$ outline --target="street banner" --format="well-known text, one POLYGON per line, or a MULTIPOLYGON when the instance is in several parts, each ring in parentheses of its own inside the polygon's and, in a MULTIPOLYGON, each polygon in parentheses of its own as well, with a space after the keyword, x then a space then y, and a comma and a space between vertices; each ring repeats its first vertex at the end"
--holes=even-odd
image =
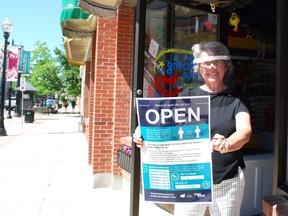
POLYGON ((30 72, 30 59, 31 53, 30 51, 26 51, 22 49, 21 50, 21 56, 19 66, 19 72, 27 74, 31 73, 30 72))
POLYGON ((7 76, 7 81, 17 81, 18 77, 18 72, 20 57, 21 52, 21 48, 17 46, 10 46, 8 50, 8 59, 7 76))
POLYGON ((141 150, 141 160, 142 184, 145 201, 164 203, 191 202, 198 203, 212 203, 212 197, 213 185, 212 178, 212 162, 210 142, 210 100, 209 96, 197 96, 193 97, 175 97, 153 98, 137 98, 137 112, 140 129, 144 144, 141 150))

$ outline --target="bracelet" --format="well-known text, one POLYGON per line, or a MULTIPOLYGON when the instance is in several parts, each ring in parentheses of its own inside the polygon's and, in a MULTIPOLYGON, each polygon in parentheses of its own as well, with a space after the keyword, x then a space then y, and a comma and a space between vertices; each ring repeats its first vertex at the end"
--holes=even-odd
POLYGON ((225 140, 228 145, 228 148, 226 149, 230 149, 231 148, 231 144, 226 138, 225 140))
POLYGON ((230 142, 225 138, 221 138, 223 137, 219 138, 213 138, 210 140, 221 140, 221 143, 218 147, 220 152, 222 153, 226 153, 230 150, 231 146, 230 142))
POLYGON ((224 139, 225 143, 224 141, 224 145, 221 146, 221 151, 222 153, 226 153, 230 150, 231 146, 230 142, 226 139, 224 139))

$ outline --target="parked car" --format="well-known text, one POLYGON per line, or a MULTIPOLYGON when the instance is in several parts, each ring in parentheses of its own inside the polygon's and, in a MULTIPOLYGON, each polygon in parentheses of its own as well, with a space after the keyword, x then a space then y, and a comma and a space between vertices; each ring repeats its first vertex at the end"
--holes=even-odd
MULTIPOLYGON (((16 97, 11 97, 11 110, 15 110, 16 106, 16 97)), ((4 102, 4 106, 7 111, 9 107, 9 99, 6 99, 4 102)))

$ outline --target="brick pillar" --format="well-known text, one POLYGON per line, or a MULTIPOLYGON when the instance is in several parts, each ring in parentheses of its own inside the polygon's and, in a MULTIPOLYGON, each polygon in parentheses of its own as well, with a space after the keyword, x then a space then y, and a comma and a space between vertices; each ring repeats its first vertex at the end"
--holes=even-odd
POLYGON ((117 52, 117 18, 105 19, 98 17, 96 33, 97 33, 95 51, 95 64, 93 102, 93 113, 91 121, 93 127, 92 136, 93 153, 92 157, 93 163, 93 173, 112 173, 112 146, 114 142, 113 138, 115 118, 115 82, 116 84, 115 76, 117 52))
POLYGON ((116 90, 115 105, 116 106, 115 113, 114 145, 113 152, 113 175, 119 175, 122 173, 117 164, 117 150, 121 144, 121 138, 128 136, 130 131, 131 101, 132 77, 132 70, 134 42, 134 13, 135 9, 133 8, 120 7, 118 11, 118 24, 117 47, 117 64, 115 90, 116 90))
POLYGON ((108 173, 115 175, 120 175, 121 171, 116 162, 116 152, 121 143, 120 138, 129 135, 130 127, 130 110, 132 70, 134 37, 134 8, 129 8, 121 7, 118 11, 117 17, 110 19, 104 19, 98 16, 97 23, 96 35, 93 39, 93 44, 90 79, 90 91, 89 102, 90 106, 89 113, 89 148, 92 152, 90 158, 92 162, 94 174, 108 173))
POLYGON ((95 93, 95 82, 96 84, 95 77, 95 65, 96 41, 96 34, 97 36, 96 30, 93 34, 92 44, 91 59, 89 74, 90 75, 86 78, 89 79, 89 93, 88 97, 85 98, 85 103, 88 111, 88 129, 86 133, 88 133, 88 146, 89 150, 88 155, 89 153, 88 161, 90 162, 88 163, 92 165, 93 168, 93 159, 94 145, 93 132, 94 128, 93 121, 94 111, 95 93))

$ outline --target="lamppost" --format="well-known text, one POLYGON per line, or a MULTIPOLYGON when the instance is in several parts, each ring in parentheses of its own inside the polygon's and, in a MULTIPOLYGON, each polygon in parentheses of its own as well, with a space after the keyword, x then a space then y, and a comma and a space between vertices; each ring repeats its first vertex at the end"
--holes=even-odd
POLYGON ((10 84, 9 83, 8 94, 9 97, 8 102, 8 113, 6 117, 8 119, 12 119, 11 110, 11 102, 12 90, 11 83, 13 82, 9 82, 10 84))
POLYGON ((6 75, 7 61, 7 51, 8 39, 10 35, 11 29, 12 31, 13 26, 9 19, 6 17, 3 22, 2 24, 2 28, 4 35, 5 42, 4 47, 3 69, 3 70, 1 82, 1 96, 0 105, 1 110, 0 117, 0 136, 7 136, 7 134, 4 125, 4 112, 5 106, 4 108, 5 94, 6 75))

